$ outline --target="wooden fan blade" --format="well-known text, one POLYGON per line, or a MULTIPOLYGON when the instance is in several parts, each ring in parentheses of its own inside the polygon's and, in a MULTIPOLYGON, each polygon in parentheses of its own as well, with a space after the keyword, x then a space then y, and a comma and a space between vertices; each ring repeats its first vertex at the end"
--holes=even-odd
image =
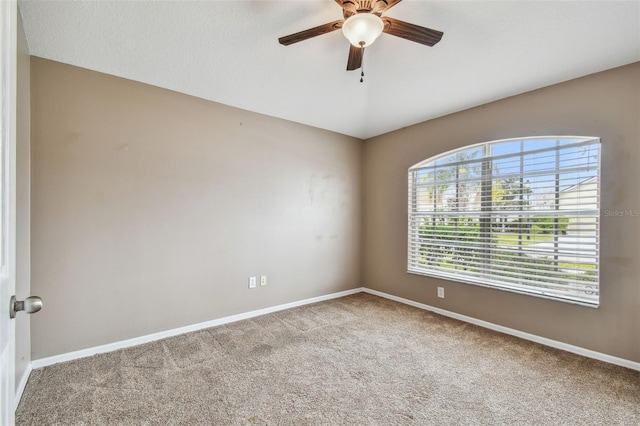
POLYGON ((374 3, 371 14, 372 13, 373 13, 379 16, 383 12, 388 10, 403 0, 378 0, 374 3))
POLYGON ((363 59, 364 49, 356 47, 349 43, 350 47, 347 66, 347 71, 355 70, 361 68, 363 59))
POLYGON ((279 38, 278 40, 280 44, 284 45, 288 45, 302 41, 324 34, 334 31, 341 28, 344 21, 342 20, 338 20, 316 27, 303 31, 279 38))
POLYGON ((443 32, 423 27, 388 17, 383 17, 384 27, 383 32, 389 34, 412 41, 429 46, 433 46, 440 41, 443 35, 443 32))

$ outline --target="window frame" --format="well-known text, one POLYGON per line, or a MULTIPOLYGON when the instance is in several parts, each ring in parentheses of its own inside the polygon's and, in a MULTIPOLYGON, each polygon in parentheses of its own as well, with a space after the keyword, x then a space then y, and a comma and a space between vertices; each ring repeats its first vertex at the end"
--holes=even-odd
MULTIPOLYGON (((573 304, 596 308, 600 305, 601 284, 600 279, 600 225, 602 213, 600 203, 602 166, 601 162, 602 152, 602 140, 598 137, 582 136, 556 135, 554 136, 533 136, 495 140, 468 145, 444 152, 421 161, 408 168, 408 219, 407 230, 408 234, 407 247, 407 273, 469 284, 573 304), (493 280, 496 276, 477 276, 462 275, 454 269, 450 272, 444 272, 439 264, 430 269, 423 266, 419 268, 415 266, 421 261, 416 260, 419 255, 418 242, 421 238, 419 221, 415 217, 425 217, 424 212, 419 214, 416 201, 419 196, 416 189, 416 172, 428 169, 430 165, 433 170, 437 171, 436 162, 479 148, 482 156, 474 160, 482 165, 481 179, 470 180, 480 187, 481 201, 487 194, 486 179, 489 175, 489 192, 493 193, 492 185, 499 175, 490 170, 487 175, 484 170, 484 163, 490 163, 493 168, 493 161, 500 156, 487 155, 495 145, 507 143, 520 143, 523 148, 525 141, 543 141, 556 140, 555 150, 559 153, 564 149, 580 146, 596 146, 597 161, 595 163, 595 176, 575 185, 581 184, 593 179, 595 183, 595 208, 585 210, 591 210, 592 214, 587 218, 593 218, 595 239, 592 244, 595 252, 594 258, 595 272, 589 276, 595 278, 595 284, 585 284, 584 294, 588 294, 589 285, 595 285, 594 292, 595 296, 589 300, 585 297, 572 297, 569 290, 560 295, 558 290, 553 294, 549 294, 549 287, 557 286, 547 279, 549 286, 538 289, 532 289, 531 284, 520 282, 520 284, 502 282, 493 280), (574 141, 563 148, 561 141, 574 141)), ((491 201, 487 203, 483 201, 479 202, 482 212, 478 217, 478 224, 480 239, 476 242, 491 241, 488 245, 482 246, 481 255, 491 256, 496 249, 492 239, 497 232, 493 230, 493 221, 499 214, 499 208, 494 208, 493 195, 489 195, 491 201), (482 236, 482 229, 490 231, 485 241, 482 236), (482 217, 489 218, 484 227, 480 224, 482 217), (486 211, 486 217, 484 207, 489 204, 491 209, 486 211)), ((563 211, 558 206, 558 201, 561 193, 572 187, 559 190, 557 186, 554 193, 555 207, 555 216, 560 217, 559 211, 563 211)), ((435 200, 432 215, 434 222, 443 217, 450 218, 455 216, 437 212, 435 200)), ((537 149, 521 150, 519 154, 512 157, 523 158, 537 149)), ((554 230, 554 241, 558 242, 558 220, 553 220, 556 224, 554 230)), ((557 244, 554 245, 557 273, 559 253, 557 244)), ((558 175, 568 168, 556 166, 555 173, 558 175)), ((521 167, 519 177, 528 177, 521 167)), ((454 198, 456 205, 460 203, 457 191, 454 198)), ((446 231, 442 234, 433 234, 431 238, 436 238, 440 235, 447 235, 446 231)), ((529 219, 536 218, 529 209, 529 219)), ((492 270, 497 267, 493 265, 487 270, 492 270)), ((471 164, 471 160, 466 160, 467 164, 471 164)), ((459 181, 456 176, 456 188, 459 181)), ((581 213, 576 213, 576 217, 580 217, 581 213)), ((436 198, 435 191, 432 196, 436 198)), ((433 187, 437 184, 434 180, 433 187)), ((450 165, 456 165, 455 161, 450 165)), ((517 265, 519 261, 513 261, 517 265)), ((466 163, 462 161, 457 164, 466 163)), ((454 234, 458 236, 465 234, 454 234)))

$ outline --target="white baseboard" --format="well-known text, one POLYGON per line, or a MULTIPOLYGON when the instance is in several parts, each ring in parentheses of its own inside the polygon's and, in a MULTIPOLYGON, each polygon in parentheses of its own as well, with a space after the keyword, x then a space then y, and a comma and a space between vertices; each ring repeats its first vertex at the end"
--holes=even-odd
POLYGON ((367 288, 363 288, 364 292, 392 300, 462 321, 531 341, 586 357, 640 371, 640 363, 587 349, 513 329, 446 310, 417 302, 367 288))
POLYGON ((110 352, 147 343, 170 337, 221 325, 239 321, 263 315, 296 307, 351 295, 363 291, 362 287, 307 299, 229 316, 213 320, 173 329, 125 340, 90 348, 62 354, 50 357, 32 360, 32 368, 36 369, 59 363, 92 356, 101 353, 110 352))
MULTIPOLYGON (((640 363, 609 355, 528 333, 495 324, 407 299, 363 287, 353 289, 252 311, 165 331, 130 339, 32 361, 28 370, 40 368, 59 363, 92 356, 96 354, 114 351, 174 336, 255 317, 300 306, 342 297, 361 292, 365 292, 469 323, 562 350, 609 363, 640 371, 640 363)), ((16 397, 17 403, 26 383, 29 374, 25 373, 20 383, 16 397)))
POLYGON ((31 363, 27 363, 27 367, 20 380, 17 387, 15 394, 14 410, 16 410, 20 402, 28 380, 30 375, 33 368, 31 363))

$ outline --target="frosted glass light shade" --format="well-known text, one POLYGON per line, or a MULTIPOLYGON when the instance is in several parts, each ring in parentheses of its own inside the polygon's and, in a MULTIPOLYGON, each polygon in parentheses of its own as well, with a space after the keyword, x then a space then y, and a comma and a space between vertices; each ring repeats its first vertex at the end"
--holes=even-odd
POLYGON ((344 22, 342 28, 343 33, 353 46, 360 47, 364 46, 366 47, 370 46, 382 32, 384 28, 384 24, 379 16, 369 13, 361 13, 359 14, 353 15, 344 22))

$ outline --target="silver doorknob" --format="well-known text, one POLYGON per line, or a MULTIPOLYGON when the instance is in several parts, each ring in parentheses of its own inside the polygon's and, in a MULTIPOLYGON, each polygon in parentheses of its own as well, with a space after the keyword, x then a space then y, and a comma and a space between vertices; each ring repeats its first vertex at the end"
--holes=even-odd
POLYGON ((31 314, 40 311, 43 305, 42 299, 37 296, 32 296, 28 297, 23 301, 18 301, 15 296, 12 296, 10 302, 10 318, 15 318, 16 313, 19 311, 23 311, 28 314, 31 314))

